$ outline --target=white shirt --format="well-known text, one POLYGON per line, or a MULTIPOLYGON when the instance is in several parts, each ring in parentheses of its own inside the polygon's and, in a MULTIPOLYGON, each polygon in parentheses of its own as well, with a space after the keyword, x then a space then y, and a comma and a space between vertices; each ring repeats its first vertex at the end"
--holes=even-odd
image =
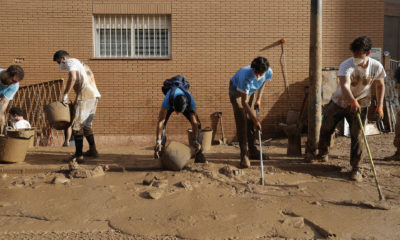
POLYGON ((77 100, 86 100, 94 98, 100 98, 101 96, 94 81, 89 77, 88 76, 82 63, 77 59, 73 58, 69 58, 69 59, 65 61, 65 65, 68 71, 68 72, 75 71, 77 72, 77 77, 76 81, 74 85, 74 90, 77 95, 77 100))
MULTIPOLYGON (((369 58, 367 68, 363 68, 359 66, 355 66, 353 62, 353 57, 351 57, 341 63, 338 74, 338 76, 346 76, 350 77, 351 82, 350 89, 355 99, 357 100, 361 107, 368 107, 371 102, 371 87, 374 81, 378 79, 382 79, 386 77, 385 71, 381 63, 375 59, 369 58)), ((340 85, 339 84, 336 90, 332 96, 332 101, 343 108, 347 108, 349 105, 349 100, 343 93, 340 85)))
POLYGON ((31 128, 31 126, 29 122, 28 121, 23 119, 24 120, 20 120, 14 123, 13 124, 13 128, 16 129, 26 129, 31 128))

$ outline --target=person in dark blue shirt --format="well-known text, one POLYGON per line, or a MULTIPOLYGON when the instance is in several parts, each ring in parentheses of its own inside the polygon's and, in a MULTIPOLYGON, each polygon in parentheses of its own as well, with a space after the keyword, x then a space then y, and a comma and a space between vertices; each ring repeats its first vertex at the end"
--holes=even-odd
POLYGON ((155 151, 154 155, 156 159, 159 158, 163 148, 162 135, 163 128, 165 127, 168 120, 172 113, 181 114, 181 113, 188 119, 192 126, 193 134, 193 140, 192 144, 194 147, 197 154, 201 149, 201 145, 198 140, 201 127, 200 121, 196 112, 196 106, 195 101, 191 93, 188 92, 186 93, 182 90, 180 88, 176 88, 173 92, 174 92, 174 97, 170 98, 171 93, 173 89, 170 89, 167 93, 162 103, 161 108, 159 112, 159 116, 158 121, 156 132, 156 142, 155 151), (172 105, 171 101, 172 98, 172 105))

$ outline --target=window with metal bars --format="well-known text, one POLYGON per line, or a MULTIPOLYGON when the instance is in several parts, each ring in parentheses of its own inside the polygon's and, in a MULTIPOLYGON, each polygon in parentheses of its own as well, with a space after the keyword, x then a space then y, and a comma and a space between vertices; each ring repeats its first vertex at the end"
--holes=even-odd
POLYGON ((94 15, 94 50, 96 58, 171 58, 171 20, 170 15, 94 15))

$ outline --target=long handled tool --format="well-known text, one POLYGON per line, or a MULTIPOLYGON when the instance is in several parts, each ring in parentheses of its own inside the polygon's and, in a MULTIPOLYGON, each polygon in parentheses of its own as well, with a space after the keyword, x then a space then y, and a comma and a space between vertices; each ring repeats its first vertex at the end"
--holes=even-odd
POLYGON ((222 112, 218 112, 218 114, 217 112, 221 128, 222 139, 219 140, 219 143, 224 145, 226 144, 226 140, 224 134, 223 124, 222 119, 222 112))
MULTIPOLYGON (((259 128, 258 130, 259 147, 260 157, 261 174, 260 183, 260 185, 264 185, 264 178, 263 165, 262 148, 261 132, 259 128)), ((257 118, 258 122, 259 120, 259 108, 257 104, 255 107, 257 118)))
POLYGON ((385 200, 384 196, 382 192, 378 181, 376 172, 372 157, 372 156, 367 140, 364 130, 360 115, 360 114, 357 110, 357 116, 358 120, 363 136, 364 140, 367 150, 369 157, 369 158, 376 184, 379 195, 379 199, 381 200, 385 200))

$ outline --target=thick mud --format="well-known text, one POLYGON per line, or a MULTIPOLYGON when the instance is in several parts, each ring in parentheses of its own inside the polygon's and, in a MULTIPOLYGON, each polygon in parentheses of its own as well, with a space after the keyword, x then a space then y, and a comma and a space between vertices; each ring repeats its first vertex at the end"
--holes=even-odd
POLYGON ((302 158, 286 157, 287 138, 268 141, 262 150, 269 154, 269 160, 264 161, 265 186, 259 185, 260 173, 259 161, 253 160, 251 169, 239 169, 239 149, 235 146, 214 146, 205 154, 209 164, 191 164, 179 172, 160 170, 160 163, 152 159, 154 147, 125 147, 100 149, 100 159, 89 159, 81 166, 93 170, 98 164, 107 170, 104 175, 86 178, 68 178, 68 165, 62 162, 74 148, 39 148, 29 151, 26 162, 32 165, 49 166, 60 165, 60 171, 24 174, 3 173, 0 179, 0 239, 232 239, 400 239, 400 162, 382 160, 395 152, 392 144, 393 134, 368 137, 377 170, 379 183, 386 198, 384 202, 379 201, 378 194, 370 166, 366 157, 362 164, 364 177, 361 183, 349 181, 349 153, 350 139, 342 137, 337 138, 329 162, 308 164, 302 158))

